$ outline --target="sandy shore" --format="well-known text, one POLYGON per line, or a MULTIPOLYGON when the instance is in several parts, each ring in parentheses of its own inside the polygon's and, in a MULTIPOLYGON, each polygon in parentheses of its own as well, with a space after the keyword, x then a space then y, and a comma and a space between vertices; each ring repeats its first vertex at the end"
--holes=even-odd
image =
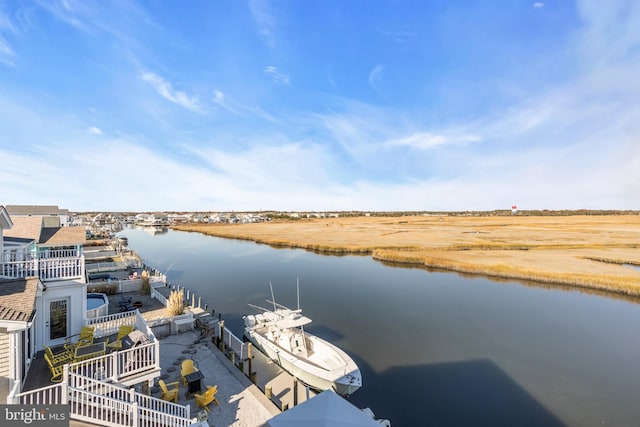
POLYGON ((326 253, 354 253, 369 254, 375 259, 386 262, 418 264, 422 266, 505 278, 530 280, 545 283, 580 287, 640 296, 640 215, 614 215, 608 216, 512 216, 490 217, 426 216, 331 218, 261 223, 201 225, 193 224, 174 226, 176 230, 196 232, 222 237, 250 240, 275 246, 295 247, 326 253))

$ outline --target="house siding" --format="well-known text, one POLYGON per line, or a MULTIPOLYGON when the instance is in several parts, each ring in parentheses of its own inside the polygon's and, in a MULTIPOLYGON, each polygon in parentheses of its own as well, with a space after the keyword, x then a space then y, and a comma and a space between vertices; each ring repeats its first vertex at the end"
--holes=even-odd
POLYGON ((8 333, 0 333, 0 377, 4 377, 6 378, 10 376, 10 338, 8 333))

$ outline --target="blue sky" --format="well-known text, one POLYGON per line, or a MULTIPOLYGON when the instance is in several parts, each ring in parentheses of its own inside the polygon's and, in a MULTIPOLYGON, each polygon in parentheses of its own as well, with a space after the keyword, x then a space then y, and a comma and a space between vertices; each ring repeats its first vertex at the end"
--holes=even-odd
POLYGON ((509 209, 515 203, 522 209, 640 209, 640 1, 500 1, 496 0, 424 1, 179 1, 0 0, 0 204, 55 204, 71 210, 183 210, 187 211, 252 210, 471 210, 509 209))

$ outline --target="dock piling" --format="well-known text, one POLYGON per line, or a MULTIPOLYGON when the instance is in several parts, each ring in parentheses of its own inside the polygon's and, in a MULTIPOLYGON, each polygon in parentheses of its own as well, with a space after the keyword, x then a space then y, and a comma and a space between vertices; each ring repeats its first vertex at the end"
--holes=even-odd
POLYGON ((293 379, 293 405, 294 407, 298 405, 298 381, 297 377, 294 376, 293 379))

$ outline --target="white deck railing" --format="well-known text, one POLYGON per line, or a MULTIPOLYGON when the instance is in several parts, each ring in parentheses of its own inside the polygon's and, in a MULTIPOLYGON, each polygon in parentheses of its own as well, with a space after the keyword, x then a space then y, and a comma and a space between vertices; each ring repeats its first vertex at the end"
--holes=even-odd
POLYGON ((122 270, 126 269, 128 265, 124 262, 120 261, 118 262, 106 262, 90 263, 86 265, 86 271, 89 273, 94 273, 108 271, 118 270, 122 270))
POLYGON ((140 329, 147 333, 146 324, 137 310, 128 312, 119 313, 93 318, 88 318, 85 322, 85 326, 90 326, 94 327, 94 337, 105 337, 117 333, 121 325, 122 326, 128 326, 140 324, 141 328, 140 329), (143 326, 139 321, 145 323, 143 326))
POLYGON ((79 248, 72 249, 49 249, 40 251, 38 257, 41 259, 64 258, 78 258, 81 256, 81 252, 79 248))
POLYGON ((76 374, 91 378, 103 380, 110 380, 114 382, 122 382, 133 376, 146 373, 155 370, 160 371, 159 348, 159 342, 155 342, 141 345, 125 350, 114 352, 110 354, 90 359, 73 364, 70 369, 76 374))
POLYGON ((68 382, 68 401, 70 405, 71 418, 78 420, 109 426, 153 427, 157 426, 178 427, 188 427, 197 421, 190 418, 190 407, 176 404, 152 397, 102 381, 89 378, 77 374, 76 363, 65 369, 64 382, 68 382))
POLYGON ((66 280, 80 278, 84 278, 84 256, 79 257, 42 259, 38 260, 38 268, 39 276, 42 281, 61 280, 66 280))
POLYGON ((5 262, 0 264, 0 276, 9 279, 20 279, 28 277, 37 276, 43 281, 62 280, 68 280, 82 278, 84 277, 84 259, 81 255, 80 257, 60 258, 36 259, 24 261, 15 261, 5 262))
POLYGON ((239 356, 238 360, 242 359, 243 360, 248 358, 248 348, 247 343, 243 342, 243 340, 237 337, 227 329, 224 329, 223 336, 221 336, 222 325, 218 323, 216 328, 213 329, 217 337, 220 337, 224 343, 226 347, 230 349, 239 356))
POLYGON ((137 392, 133 389, 125 388, 119 385, 85 377, 74 373, 72 367, 69 371, 69 387, 79 390, 85 391, 115 399, 122 402, 133 403, 137 403, 139 408, 143 408, 182 418, 190 418, 190 407, 177 404, 160 399, 137 392))
POLYGON ((151 284, 151 297, 156 299, 162 303, 165 307, 169 304, 167 300, 164 296, 158 289, 161 288, 165 288, 165 283, 161 281, 157 281, 152 283, 151 284))
POLYGON ((66 394, 63 392, 64 384, 60 383, 29 391, 15 394, 12 400, 6 403, 16 404, 42 405, 47 404, 51 405, 66 404, 66 394))
POLYGON ((22 279, 28 277, 37 276, 37 260, 28 260, 26 261, 15 261, 5 262, 0 264, 0 277, 11 279, 22 279))
POLYGON ((174 427, 186 427, 194 424, 198 421, 191 418, 190 407, 176 404, 142 394, 118 384, 123 379, 154 370, 160 370, 160 359, 159 343, 137 309, 135 312, 123 313, 88 320, 87 324, 96 327, 96 336, 105 336, 116 332, 121 325, 135 325, 135 328, 145 332, 149 338, 149 343, 88 360, 64 366, 62 383, 22 393, 13 393, 6 403, 21 404, 69 404, 71 418, 104 426, 151 427, 161 426, 174 427))

